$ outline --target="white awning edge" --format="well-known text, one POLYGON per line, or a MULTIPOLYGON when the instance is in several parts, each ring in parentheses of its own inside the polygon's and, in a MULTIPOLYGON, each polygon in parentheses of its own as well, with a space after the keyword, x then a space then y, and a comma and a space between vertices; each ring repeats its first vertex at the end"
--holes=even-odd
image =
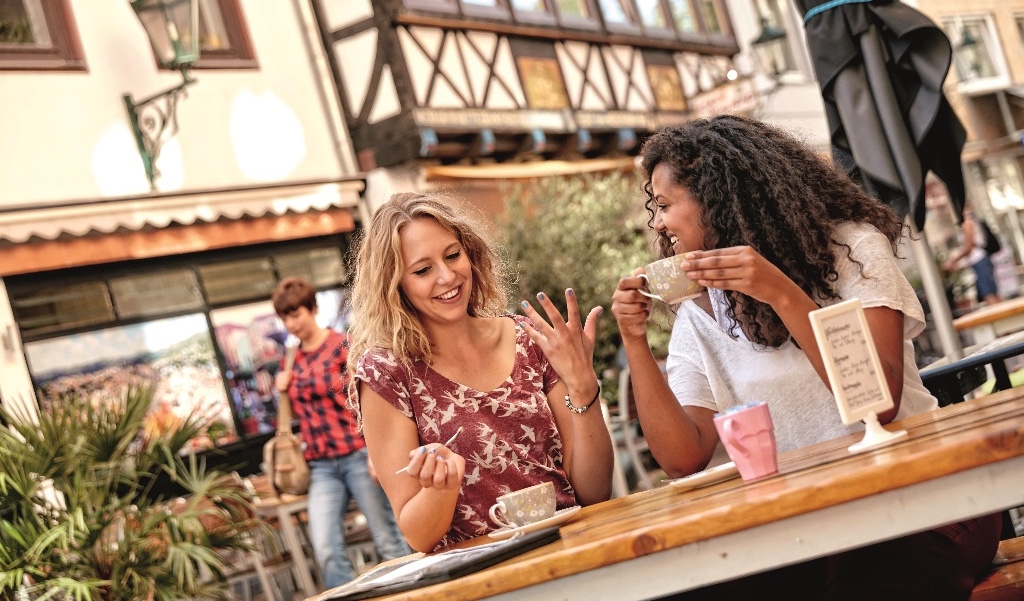
POLYGON ((60 207, 41 207, 29 210, 0 213, 0 239, 20 244, 34 237, 50 240, 63 236, 83 236, 90 233, 111 233, 119 229, 137 230, 147 227, 164 227, 173 222, 184 225, 196 223, 284 214, 288 212, 300 213, 358 206, 364 182, 359 180, 278 187, 235 190, 90 203, 60 207))

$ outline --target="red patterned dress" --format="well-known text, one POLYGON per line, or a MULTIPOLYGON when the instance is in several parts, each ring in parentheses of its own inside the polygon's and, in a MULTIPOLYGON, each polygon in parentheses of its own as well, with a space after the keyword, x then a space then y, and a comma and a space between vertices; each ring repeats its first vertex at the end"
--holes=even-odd
MULTIPOLYGON (((546 395, 558 381, 557 375, 538 346, 534 344, 522 326, 525 317, 513 315, 516 325, 516 356, 511 374, 498 388, 490 391, 479 391, 448 380, 420 360, 404 365, 389 351, 374 348, 361 356, 355 376, 417 424, 420 444, 443 443, 463 425, 464 431, 450 448, 466 459, 466 473, 450 528, 436 548, 488 533, 499 528, 489 519, 488 510, 497 497, 512 491, 548 481, 555 485, 558 510, 576 505, 575 493, 562 464, 562 443, 546 395)), ((354 405, 358 407, 357 394, 354 405)))

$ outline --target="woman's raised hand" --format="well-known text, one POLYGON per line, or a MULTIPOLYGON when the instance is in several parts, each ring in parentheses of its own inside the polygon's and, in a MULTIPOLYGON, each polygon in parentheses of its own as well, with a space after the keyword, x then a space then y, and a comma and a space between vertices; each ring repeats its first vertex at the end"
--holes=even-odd
POLYGON ((644 268, 637 268, 633 275, 621 278, 612 298, 612 312, 617 322, 621 336, 625 339, 646 339, 647 333, 647 321, 650 317, 653 301, 638 291, 647 285, 646 281, 638 276, 644 272, 644 268))
POLYGON ((687 252, 682 267, 686 272, 687 277, 706 287, 737 291, 774 307, 780 296, 796 284, 778 268, 750 246, 738 246, 728 248, 687 252))
POLYGON ((564 319, 556 307, 544 293, 538 293, 537 298, 549 321, 544 320, 528 301, 523 300, 521 305, 524 313, 533 323, 526 325, 526 331, 533 341, 539 345, 552 366, 569 388, 577 390, 581 387, 590 387, 596 377, 593 367, 593 353, 597 331, 597 319, 602 311, 602 306, 594 307, 587 316, 585 324, 581 323, 580 312, 574 291, 570 288, 565 291, 568 318, 564 319))

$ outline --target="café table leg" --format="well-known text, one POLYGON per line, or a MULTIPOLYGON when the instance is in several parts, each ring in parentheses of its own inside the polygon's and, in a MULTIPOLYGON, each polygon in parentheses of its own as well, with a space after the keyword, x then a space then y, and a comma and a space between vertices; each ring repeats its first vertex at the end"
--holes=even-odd
POLYGON ((297 532, 297 527, 292 518, 292 509, 286 504, 280 504, 277 509, 282 537, 291 554, 296 570, 302 592, 307 598, 314 596, 319 592, 313 579, 311 570, 297 532))

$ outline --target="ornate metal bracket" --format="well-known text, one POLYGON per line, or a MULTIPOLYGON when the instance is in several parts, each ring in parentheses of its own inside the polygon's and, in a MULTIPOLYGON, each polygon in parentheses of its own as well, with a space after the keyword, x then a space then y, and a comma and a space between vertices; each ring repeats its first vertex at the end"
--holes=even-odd
POLYGON ((154 95, 138 102, 133 101, 130 94, 124 94, 123 99, 151 189, 156 190, 155 181, 159 173, 155 166, 163 144, 179 132, 176 112, 178 99, 186 95, 186 87, 196 81, 186 68, 182 68, 183 82, 177 86, 154 95))

